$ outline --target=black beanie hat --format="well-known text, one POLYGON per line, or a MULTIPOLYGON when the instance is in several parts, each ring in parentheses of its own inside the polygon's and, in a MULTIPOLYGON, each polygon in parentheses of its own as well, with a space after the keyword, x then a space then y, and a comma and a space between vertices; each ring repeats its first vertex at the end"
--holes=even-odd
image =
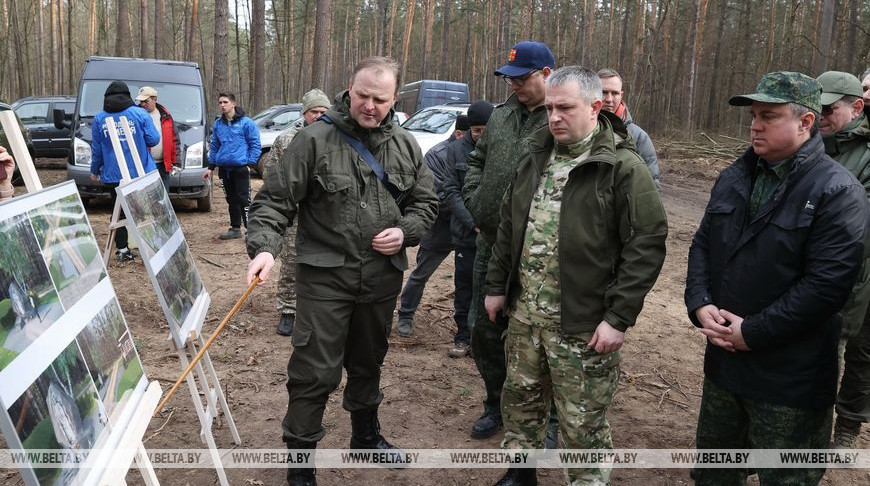
POLYGON ((470 130, 470 126, 468 116, 464 114, 461 114, 457 116, 455 128, 457 130, 466 131, 470 130))
POLYGON ((494 108, 492 104, 484 100, 478 100, 471 104, 467 111, 468 119, 470 126, 477 126, 486 125, 494 108))
POLYGON ((108 96, 114 94, 125 94, 130 95, 129 87, 125 82, 121 81, 114 81, 109 84, 103 96, 108 96))

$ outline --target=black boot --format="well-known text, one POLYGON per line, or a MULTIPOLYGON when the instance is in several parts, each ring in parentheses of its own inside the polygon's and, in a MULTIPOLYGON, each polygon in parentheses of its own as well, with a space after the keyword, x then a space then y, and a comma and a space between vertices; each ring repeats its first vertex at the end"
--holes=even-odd
POLYGON ((311 467, 289 467, 287 471, 287 482, 289 486, 316 486, 317 484, 315 475, 316 471, 313 462, 314 453, 317 443, 315 442, 289 441, 285 441, 289 450, 297 450, 310 449, 311 455, 309 461, 311 467))
POLYGON ((352 433, 350 444, 350 449, 374 449, 384 451, 391 451, 390 456, 393 460, 388 463, 391 467, 398 468, 404 467, 407 462, 406 454, 403 451, 389 443, 380 433, 380 427, 378 419, 378 408, 371 409, 351 411, 352 433))
POLYGON ((503 477, 497 482, 495 486, 537 486, 536 469, 534 468, 519 468, 511 467, 503 477))
POLYGON ((294 327, 295 315, 293 314, 285 313, 282 314, 278 325, 276 331, 277 334, 284 336, 291 336, 294 327))

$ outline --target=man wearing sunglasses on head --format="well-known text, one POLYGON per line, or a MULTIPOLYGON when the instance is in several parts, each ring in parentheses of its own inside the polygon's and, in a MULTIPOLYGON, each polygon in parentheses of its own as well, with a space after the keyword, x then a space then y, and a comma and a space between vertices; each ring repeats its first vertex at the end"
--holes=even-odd
POLYGON ((464 202, 473 217, 478 231, 476 256, 474 262, 472 300, 468 321, 471 332, 472 353, 477 367, 484 381, 486 393, 484 414, 472 426, 471 437, 481 440, 495 435, 502 426, 501 409, 501 393, 506 374, 504 347, 504 333, 507 327, 507 318, 501 313, 495 322, 490 321, 484 307, 486 272, 500 219, 500 205, 524 151, 523 139, 540 129, 547 130, 547 112, 543 105, 547 78, 555 67, 555 57, 544 43, 523 41, 516 44, 509 54, 507 63, 494 72, 510 86, 511 94, 505 102, 494 109, 483 134, 468 158, 468 170, 462 192, 464 202))

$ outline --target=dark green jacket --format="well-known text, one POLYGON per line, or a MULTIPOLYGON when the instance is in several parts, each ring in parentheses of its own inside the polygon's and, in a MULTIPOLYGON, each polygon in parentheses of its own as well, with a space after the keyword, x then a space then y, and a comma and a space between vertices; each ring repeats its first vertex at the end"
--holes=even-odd
MULTIPOLYGON (((568 334, 594 331, 602 319, 621 332, 633 325, 642 308, 645 297, 655 282, 665 259, 665 242, 668 230, 666 215, 654 182, 642 158, 638 155, 622 121, 614 115, 602 110, 599 119, 600 130, 594 137, 590 154, 571 171, 564 190, 560 213, 558 251, 560 271, 562 332, 568 334)), ((501 210, 501 221, 487 273, 487 295, 506 295, 508 311, 513 309, 521 292, 518 282, 519 265, 531 202, 554 147, 554 141, 548 129, 541 129, 528 139, 528 152, 522 159, 501 210)))
POLYGON ((469 168, 462 191, 465 204, 471 213, 482 235, 490 242, 495 241, 499 220, 499 211, 503 198, 525 149, 522 139, 548 124, 547 110, 541 105, 528 114, 524 124, 520 118, 526 109, 517 99, 515 95, 511 95, 506 102, 495 108, 487 124, 486 129, 468 159, 469 168))
MULTIPOLYGON (((825 152, 853 174, 863 186, 870 201, 870 120, 867 115, 870 109, 865 107, 865 113, 848 124, 841 130, 829 136, 823 136, 825 152)), ((861 271, 853 286, 849 299, 840 314, 843 320, 841 339, 848 339, 857 334, 863 323, 867 308, 870 303, 870 233, 865 233, 864 253, 861 271)))
POLYGON ((319 121, 298 132, 277 163, 266 171, 263 186, 250 206, 246 249, 252 258, 263 251, 279 256, 285 229, 298 219, 296 246, 298 263, 327 268, 349 267, 378 258, 388 258, 399 272, 407 269, 407 257, 404 250, 389 258, 371 249, 372 238, 386 228, 399 227, 404 233, 404 246, 415 246, 432 224, 437 214, 438 199, 434 191, 432 172, 423 164, 419 146, 412 136, 392 122, 392 112, 384 124, 372 130, 362 129, 349 115, 349 97, 346 91, 337 97, 334 106, 327 113, 334 125, 319 121), (336 126, 362 140, 382 166, 392 182, 408 195, 400 207, 358 154, 340 135, 336 126))
POLYGON ((854 120, 841 130, 829 136, 824 136, 825 152, 852 173, 864 187, 870 199, 870 121, 867 114, 870 110, 865 108, 865 113, 854 120))

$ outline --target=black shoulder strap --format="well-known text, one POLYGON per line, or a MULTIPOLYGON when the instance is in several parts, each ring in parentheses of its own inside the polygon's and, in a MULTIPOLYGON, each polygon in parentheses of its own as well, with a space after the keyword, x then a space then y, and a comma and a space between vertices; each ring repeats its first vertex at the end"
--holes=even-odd
POLYGON ((364 145, 361 141, 351 136, 345 132, 326 115, 321 115, 320 120, 328 124, 333 125, 349 145, 360 155, 387 190, 400 206, 406 195, 396 185, 389 181, 389 176, 385 172, 383 168, 374 156, 364 145))

